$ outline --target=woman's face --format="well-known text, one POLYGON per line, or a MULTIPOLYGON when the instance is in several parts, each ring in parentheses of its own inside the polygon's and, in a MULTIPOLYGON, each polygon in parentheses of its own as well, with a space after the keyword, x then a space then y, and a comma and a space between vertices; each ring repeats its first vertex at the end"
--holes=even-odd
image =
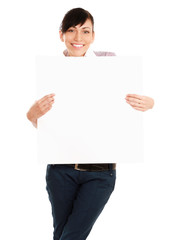
POLYGON ((71 27, 63 34, 60 30, 60 37, 61 41, 65 42, 65 44, 67 48, 69 56, 80 57, 80 56, 84 56, 90 46, 90 45, 94 40, 94 35, 92 23, 90 19, 87 19, 85 23, 81 26, 80 24, 75 26, 76 27, 71 27))

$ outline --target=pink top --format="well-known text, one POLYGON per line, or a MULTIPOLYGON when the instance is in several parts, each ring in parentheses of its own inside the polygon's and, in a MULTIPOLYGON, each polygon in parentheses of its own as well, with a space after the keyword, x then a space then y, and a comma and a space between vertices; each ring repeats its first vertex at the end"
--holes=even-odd
MULTIPOLYGON (((98 51, 93 51, 92 54, 93 56, 95 53, 95 56, 115 56, 117 55, 113 52, 98 51)), ((68 53, 67 48, 66 51, 65 49, 63 53, 65 56, 69 56, 68 53)), ((87 50, 86 57, 88 52, 87 50)), ((91 51, 90 54, 91 56, 91 51)))
POLYGON ((117 55, 113 52, 109 52, 99 51, 94 51, 95 55, 98 56, 115 56, 117 55))

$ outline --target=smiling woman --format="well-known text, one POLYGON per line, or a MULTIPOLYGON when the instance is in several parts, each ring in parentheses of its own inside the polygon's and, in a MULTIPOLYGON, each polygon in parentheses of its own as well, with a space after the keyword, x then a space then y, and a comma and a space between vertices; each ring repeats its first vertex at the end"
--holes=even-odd
MULTIPOLYGON (((52 212, 54 224, 54 240, 85 240, 88 236, 96 220, 102 211, 110 196, 114 189, 116 177, 116 164, 114 163, 104 164, 77 164, 49 164, 47 167, 46 179, 47 185, 47 189, 52 208, 52 212)), ((86 56, 91 44, 93 43, 95 35, 94 30, 94 21, 92 15, 87 11, 81 8, 75 8, 66 13, 62 22, 59 32, 61 41, 63 41, 67 49, 64 52, 64 56, 81 57, 86 56)), ((27 114, 28 119, 37 127, 37 119, 47 113, 51 109, 54 102, 54 94, 49 94, 37 101, 29 110, 27 114)), ((145 111, 153 107, 154 103, 151 98, 134 94, 126 95, 126 101, 135 109, 141 111, 145 111)), ((115 53, 105 52, 93 52, 93 56, 115 56, 115 53)))
MULTIPOLYGON (((72 19, 74 20, 69 21, 69 18, 71 18, 72 13, 68 12, 65 16, 63 21, 59 32, 61 41, 64 42, 68 50, 68 55, 71 56, 79 57, 84 56, 87 51, 92 43, 93 43, 95 35, 94 30, 94 22, 93 18, 90 13, 86 11, 85 15, 81 15, 79 20, 81 21, 79 22, 78 23, 74 17, 72 19)), ((76 9, 73 14, 78 14, 79 10, 80 9, 76 9)))

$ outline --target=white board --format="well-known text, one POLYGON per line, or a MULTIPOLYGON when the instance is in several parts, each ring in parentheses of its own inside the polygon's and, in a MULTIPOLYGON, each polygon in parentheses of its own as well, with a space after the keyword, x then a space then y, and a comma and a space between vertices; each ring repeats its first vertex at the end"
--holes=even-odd
POLYGON ((139 57, 92 57, 88 58, 72 57, 50 57, 39 56, 36 60, 38 98, 39 99, 48 94, 55 93, 55 102, 52 109, 38 120, 38 155, 39 161, 53 164, 64 163, 97 163, 132 162, 139 162, 143 160, 143 141, 142 112, 135 110, 125 102, 125 95, 131 93, 142 94, 142 59, 139 57))

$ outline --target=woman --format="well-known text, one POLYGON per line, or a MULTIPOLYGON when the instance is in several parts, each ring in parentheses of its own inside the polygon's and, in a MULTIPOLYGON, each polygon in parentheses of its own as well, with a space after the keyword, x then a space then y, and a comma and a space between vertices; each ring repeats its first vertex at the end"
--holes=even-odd
MULTIPOLYGON (((90 232, 94 223, 104 207, 114 189, 116 177, 116 164, 110 164, 49 164, 47 167, 46 179, 47 183, 47 189, 52 208, 52 212, 54 224, 54 240, 85 240, 90 232)), ((62 22, 59 33, 61 41, 65 43, 67 49, 63 52, 64 56, 70 56, 77 57, 88 56, 89 52, 89 46, 93 43, 95 35, 94 30, 94 21, 92 15, 86 10, 79 8, 75 8, 66 13, 62 22)), ((51 109, 54 102, 54 94, 49 94, 36 102, 30 109, 27 114, 28 119, 37 127, 37 119, 47 113, 51 109)), ((135 109, 141 111, 145 111, 153 107, 154 103, 153 99, 148 97, 132 94, 128 94, 126 97, 126 102, 135 109)), ((90 52, 90 55, 101 56, 115 56, 115 53, 105 52, 90 52)))

